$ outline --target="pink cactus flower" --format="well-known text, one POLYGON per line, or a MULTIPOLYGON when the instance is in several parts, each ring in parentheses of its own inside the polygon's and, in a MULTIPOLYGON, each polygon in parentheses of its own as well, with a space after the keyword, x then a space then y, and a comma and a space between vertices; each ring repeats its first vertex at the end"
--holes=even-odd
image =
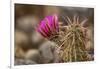
POLYGON ((58 19, 57 15, 53 15, 51 16, 46 16, 40 23, 37 29, 38 32, 43 36, 47 38, 53 37, 52 36, 57 34, 59 31, 58 19))

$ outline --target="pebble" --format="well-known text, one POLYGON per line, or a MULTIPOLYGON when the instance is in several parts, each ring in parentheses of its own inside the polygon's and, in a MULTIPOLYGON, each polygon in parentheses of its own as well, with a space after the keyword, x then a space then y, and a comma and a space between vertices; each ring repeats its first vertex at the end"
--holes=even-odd
POLYGON ((52 42, 48 41, 47 41, 41 45, 39 49, 41 54, 42 59, 42 63, 47 63, 58 62, 58 57, 56 51, 55 53, 55 48, 56 44, 52 42))
POLYGON ((39 61, 40 57, 40 54, 38 50, 36 49, 31 49, 27 51, 25 55, 25 59, 31 60, 36 62, 39 63, 40 63, 40 59, 39 61))

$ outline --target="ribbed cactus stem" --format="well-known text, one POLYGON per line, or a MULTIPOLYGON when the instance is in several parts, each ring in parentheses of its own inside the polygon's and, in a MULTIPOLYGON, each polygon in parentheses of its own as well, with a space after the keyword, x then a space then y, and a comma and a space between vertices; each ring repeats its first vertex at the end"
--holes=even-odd
POLYGON ((63 60, 61 61, 68 62, 81 61, 85 61, 89 60, 87 56, 88 56, 88 52, 86 51, 85 46, 86 40, 85 42, 86 38, 86 37, 84 33, 86 32, 84 32, 85 28, 81 25, 82 24, 78 22, 78 18, 77 17, 75 21, 75 17, 73 23, 70 22, 72 22, 67 16, 69 23, 70 21, 69 25, 64 29, 67 31, 63 31, 64 33, 64 35, 60 34, 54 38, 51 39, 51 41, 53 41, 58 45, 57 49, 58 47, 59 57, 63 60))

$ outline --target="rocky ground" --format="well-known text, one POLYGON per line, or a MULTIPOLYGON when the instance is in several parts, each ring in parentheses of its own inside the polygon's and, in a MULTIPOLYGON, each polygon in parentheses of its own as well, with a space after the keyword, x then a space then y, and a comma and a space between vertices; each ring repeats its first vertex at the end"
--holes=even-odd
MULTIPOLYGON (((72 16, 74 14, 79 13, 79 15, 84 17, 84 16, 89 18, 89 22, 88 23, 90 24, 87 24, 88 28, 89 29, 87 33, 88 33, 88 36, 86 37, 90 37, 90 39, 87 43, 86 50, 87 48, 87 52, 88 50, 90 54, 89 57, 92 57, 92 61, 94 58, 94 54, 93 37, 93 9, 91 12, 91 8, 89 12, 89 9, 85 9, 85 8, 81 10, 80 9, 80 8, 75 9, 73 8, 67 8, 66 10, 66 7, 60 7, 60 9, 57 7, 44 7, 38 8, 38 6, 32 6, 16 5, 15 14, 15 32, 14 30, 15 38, 15 47, 14 45, 15 51, 15 65, 20 65, 37 64, 53 63, 57 63, 61 60, 58 57, 58 56, 55 51, 55 47, 56 45, 55 43, 48 40, 43 37, 37 32, 35 30, 37 25, 42 18, 43 16, 48 15, 54 13, 55 13, 59 14, 64 13, 64 15, 70 15, 72 16), (39 8, 36 10, 34 9, 39 8), (44 10, 41 10, 42 9, 44 10), (64 10, 61 10, 62 9, 64 10)), ((60 23, 65 23, 65 21, 63 18, 60 18, 60 22, 58 23, 62 22, 60 23)), ((67 24, 63 24, 65 25, 67 24)))

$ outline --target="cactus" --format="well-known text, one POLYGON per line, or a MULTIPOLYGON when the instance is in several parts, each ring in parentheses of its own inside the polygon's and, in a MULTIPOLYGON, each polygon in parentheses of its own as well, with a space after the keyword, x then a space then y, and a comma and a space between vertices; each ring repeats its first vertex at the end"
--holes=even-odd
POLYGON ((87 39, 86 36, 86 30, 87 30, 84 26, 83 28, 84 23, 88 20, 86 19, 85 19, 81 22, 79 22, 79 18, 78 16, 74 16, 72 20, 67 16, 66 17, 66 21, 68 25, 66 26, 62 26, 58 25, 57 16, 51 16, 51 18, 48 18, 47 16, 47 21, 44 21, 43 26, 41 26, 42 24, 40 25, 38 29, 42 31, 37 31, 39 32, 46 38, 51 41, 55 42, 55 43, 58 45, 54 47, 57 47, 56 51, 59 57, 62 61, 63 62, 68 62, 83 61, 87 61, 89 60, 88 55, 88 53, 85 48, 86 43, 85 45, 87 39), (61 28, 64 28, 64 30, 61 30, 61 28), (46 29, 48 30, 43 30, 46 29))
POLYGON ((75 16, 74 15, 73 22, 71 20, 68 16, 67 19, 68 26, 61 26, 66 30, 61 32, 65 32, 62 34, 64 35, 60 34, 62 38, 61 37, 59 42, 54 41, 58 44, 58 49, 59 55, 62 60, 62 61, 67 62, 83 61, 85 61, 89 60, 88 55, 88 53, 85 48, 85 44, 87 39, 86 36, 86 31, 87 29, 83 27, 83 24, 88 20, 86 19, 81 22, 79 22, 79 17, 75 16))

